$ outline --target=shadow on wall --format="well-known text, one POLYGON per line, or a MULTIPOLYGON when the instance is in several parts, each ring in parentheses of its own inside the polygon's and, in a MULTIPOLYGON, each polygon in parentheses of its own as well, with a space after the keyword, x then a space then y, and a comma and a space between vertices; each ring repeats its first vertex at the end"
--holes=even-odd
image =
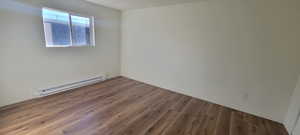
POLYGON ((0 10, 5 10, 9 11, 22 13, 34 15, 38 15, 38 16, 41 14, 38 14, 40 10, 40 9, 31 5, 24 3, 20 1, 14 0, 2 0, 0 6, 0 10))
MULTIPOLYGON (((0 10, 4 10, 7 11, 20 13, 35 16, 42 16, 41 9, 43 7, 47 7, 57 9, 64 11, 64 4, 60 4, 60 0, 2 0, 0 6, 0 10)), ((104 28, 108 28, 115 27, 116 24, 118 24, 118 20, 117 20, 113 23, 110 21, 102 20, 104 19, 95 18, 95 26, 103 26, 104 28)), ((88 5, 94 8, 86 9, 85 8, 86 12, 87 12, 95 10, 96 9, 93 7, 97 7, 99 6, 91 3, 85 2, 84 2, 81 0, 67 0, 69 1, 68 3, 75 5, 88 5)), ((79 14, 83 14, 88 15, 90 14, 83 12, 79 14)), ((68 11, 65 12, 73 12, 77 13, 78 12, 66 10, 68 11)), ((102 7, 102 6, 100 7, 105 8, 107 7, 102 7)), ((108 15, 105 16, 109 17, 108 15)))

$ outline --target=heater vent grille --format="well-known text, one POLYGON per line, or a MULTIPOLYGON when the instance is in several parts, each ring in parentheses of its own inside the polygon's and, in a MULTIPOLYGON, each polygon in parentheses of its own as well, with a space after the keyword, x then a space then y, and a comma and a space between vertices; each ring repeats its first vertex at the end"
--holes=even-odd
POLYGON ((93 78, 92 78, 85 80, 80 81, 71 83, 58 86, 57 86, 50 88, 39 90, 38 95, 41 97, 50 95, 61 92, 74 89, 77 88, 89 85, 100 82, 105 80, 105 77, 101 76, 93 78))

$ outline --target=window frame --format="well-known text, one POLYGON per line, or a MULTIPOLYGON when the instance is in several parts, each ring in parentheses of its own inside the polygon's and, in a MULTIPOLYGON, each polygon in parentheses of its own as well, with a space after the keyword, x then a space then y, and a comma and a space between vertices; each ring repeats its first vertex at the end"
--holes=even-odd
POLYGON ((43 7, 42 10, 42 17, 44 33, 44 37, 46 46, 47 48, 64 47, 62 48, 69 47, 95 47, 95 33, 94 16, 90 16, 77 13, 65 11, 60 10, 46 7, 43 7), (54 11, 66 13, 69 15, 69 22, 70 36, 70 45, 48 45, 46 39, 47 34, 46 33, 45 29, 46 29, 45 25, 44 21, 45 22, 43 14, 43 10, 45 9, 52 10, 54 11), (73 40, 72 36, 73 34, 72 21, 71 16, 77 16, 87 18, 89 18, 90 30, 90 44, 80 45, 73 45, 73 40))

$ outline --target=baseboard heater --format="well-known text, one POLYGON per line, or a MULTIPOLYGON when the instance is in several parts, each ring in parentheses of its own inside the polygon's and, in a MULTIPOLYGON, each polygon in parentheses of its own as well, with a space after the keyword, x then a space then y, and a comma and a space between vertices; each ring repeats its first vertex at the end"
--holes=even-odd
POLYGON ((99 76, 99 77, 92 78, 85 80, 80 81, 71 83, 58 86, 50 88, 39 90, 38 95, 40 97, 42 97, 58 93, 65 91, 71 90, 77 88, 93 84, 106 80, 107 79, 103 76, 99 76))

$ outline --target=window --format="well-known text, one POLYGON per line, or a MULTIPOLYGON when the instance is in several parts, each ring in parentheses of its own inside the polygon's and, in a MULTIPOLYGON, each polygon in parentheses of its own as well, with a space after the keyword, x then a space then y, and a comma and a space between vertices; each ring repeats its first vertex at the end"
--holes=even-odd
POLYGON ((94 21, 93 17, 89 17, 78 15, 51 9, 47 8, 43 8, 43 16, 44 30, 46 43, 46 47, 56 47, 89 46, 93 46, 95 45, 94 38, 94 21))

